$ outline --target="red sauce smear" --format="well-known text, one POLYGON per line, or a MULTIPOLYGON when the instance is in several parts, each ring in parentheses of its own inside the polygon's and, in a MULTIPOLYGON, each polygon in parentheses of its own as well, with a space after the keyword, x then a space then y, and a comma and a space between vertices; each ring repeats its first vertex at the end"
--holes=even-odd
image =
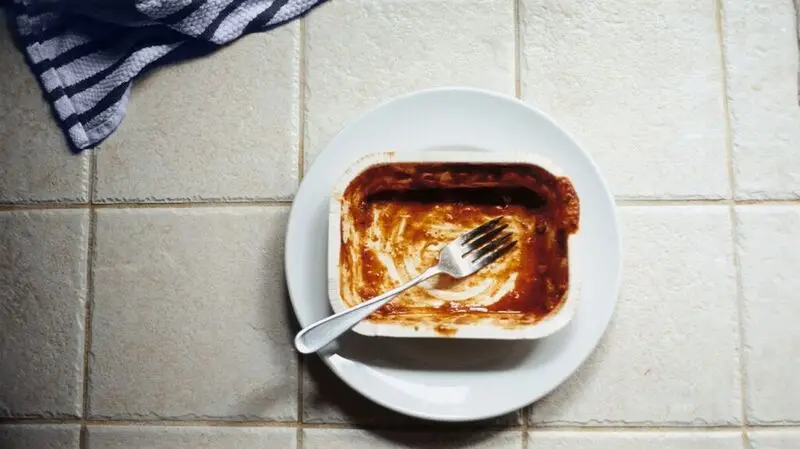
MULTIPOLYGON (((430 229, 443 220, 462 226, 464 231, 497 216, 507 216, 521 224, 515 251, 519 251, 514 263, 504 263, 502 271, 491 274, 499 280, 517 272, 514 288, 491 305, 478 307, 457 301, 447 301, 438 307, 422 307, 391 303, 369 317, 374 322, 396 322, 414 325, 426 320, 435 322, 443 335, 451 335, 455 330, 447 325, 490 319, 509 327, 531 324, 558 310, 566 298, 569 283, 568 252, 569 235, 577 232, 579 223, 579 198, 568 178, 556 176, 542 168, 526 164, 406 163, 390 163, 371 167, 360 174, 349 184, 343 195, 343 202, 348 204, 349 216, 343 216, 341 221, 351 223, 356 233, 363 237, 359 246, 342 236, 340 278, 344 300, 351 306, 380 294, 386 287, 387 269, 366 242, 371 226, 379 226, 382 236, 393 235, 391 257, 401 260, 411 242, 440 243, 430 229), (346 282, 353 283, 358 297, 344 297, 346 282), (398 222, 405 219, 404 232, 398 233, 398 222)), ((459 282, 451 279, 439 279, 442 286, 459 282)), ((431 254, 426 262, 435 264, 435 255, 431 254)))

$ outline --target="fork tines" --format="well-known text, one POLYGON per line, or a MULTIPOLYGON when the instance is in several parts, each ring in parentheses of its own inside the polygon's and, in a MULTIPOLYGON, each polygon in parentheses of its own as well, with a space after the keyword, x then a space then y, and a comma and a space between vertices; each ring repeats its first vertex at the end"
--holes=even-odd
POLYGON ((512 232, 502 232, 508 228, 508 224, 504 222, 505 217, 501 216, 493 219, 474 229, 466 233, 459 238, 459 243, 462 244, 465 250, 462 256, 470 262, 477 265, 482 266, 491 263, 509 251, 516 245, 516 241, 512 240, 512 232))

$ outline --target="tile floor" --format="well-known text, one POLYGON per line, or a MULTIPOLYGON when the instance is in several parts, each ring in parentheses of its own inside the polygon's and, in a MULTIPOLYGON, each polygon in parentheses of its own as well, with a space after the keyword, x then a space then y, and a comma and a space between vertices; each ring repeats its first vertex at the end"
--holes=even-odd
POLYGON ((126 122, 98 151, 69 155, 33 80, 4 30, 0 31, 0 376, 0 448, 298 448, 314 449, 385 448, 794 449, 800 447, 800 295, 800 107, 797 103, 798 50, 792 0, 619 0, 603 2, 572 0, 332 0, 302 20, 265 34, 248 37, 208 58, 160 70, 137 84, 126 122), (596 353, 564 386, 531 408, 499 419, 466 427, 430 425, 386 411, 351 392, 314 358, 300 359, 288 348, 295 324, 288 306, 282 271, 282 238, 292 197, 305 169, 341 126, 375 103, 414 89, 450 84, 470 85, 516 95, 544 109, 569 128, 596 158, 618 198, 626 239, 624 283, 614 321, 596 353))

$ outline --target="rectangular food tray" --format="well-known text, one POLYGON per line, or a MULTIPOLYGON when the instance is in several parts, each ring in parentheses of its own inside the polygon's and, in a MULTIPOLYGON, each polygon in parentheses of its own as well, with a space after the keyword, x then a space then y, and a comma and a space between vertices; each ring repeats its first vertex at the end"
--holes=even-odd
POLYGON ((442 275, 400 295, 386 307, 353 328, 355 332, 368 336, 494 339, 533 339, 545 337, 564 327, 573 318, 579 298, 580 282, 575 249, 580 243, 578 198, 568 179, 550 162, 531 154, 455 151, 390 152, 372 154, 355 161, 340 179, 331 195, 329 218, 328 277, 330 303, 335 311, 342 311, 405 281, 436 262, 437 245, 487 218, 495 209, 512 218, 510 228, 519 242, 516 249, 493 264, 459 283, 442 275), (553 216, 576 225, 568 230, 545 214, 537 215, 535 201, 544 201, 541 211, 550 210, 546 198, 559 198, 574 214, 568 221, 564 212, 552 212, 553 216), (532 302, 513 308, 514 293, 519 291, 546 291, 557 300, 534 307, 532 302), (553 197, 538 194, 548 182, 559 187, 540 192, 561 192, 553 197), (536 173, 543 181, 538 187, 525 177, 524 173, 536 173), (437 198, 451 198, 457 206, 444 202, 439 205, 437 198), (366 192, 361 198, 355 181, 362 183, 366 192), (495 205, 497 197, 507 202, 507 206, 495 205), (560 287, 566 275, 566 289, 560 287))

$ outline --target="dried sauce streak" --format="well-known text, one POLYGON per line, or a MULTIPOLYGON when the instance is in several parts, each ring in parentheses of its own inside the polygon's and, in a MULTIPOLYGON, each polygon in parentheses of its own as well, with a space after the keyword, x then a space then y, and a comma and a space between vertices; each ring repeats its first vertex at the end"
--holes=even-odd
POLYGON ((454 280, 441 275, 432 287, 437 291, 466 297, 456 300, 444 299, 419 286, 410 290, 372 316, 371 321, 416 324, 422 321, 435 320, 444 335, 452 332, 446 323, 462 323, 491 318, 507 326, 530 324, 558 309, 565 299, 568 286, 567 237, 578 230, 579 206, 577 194, 568 179, 555 176, 540 167, 520 164, 483 165, 454 163, 397 163, 374 166, 364 171, 351 182, 344 193, 340 280, 342 297, 351 306, 370 298, 404 281, 436 262, 439 248, 458 235, 496 216, 508 216, 518 243, 513 251, 488 267, 463 280, 454 280), (503 283, 514 276, 517 280, 507 286, 503 283))

